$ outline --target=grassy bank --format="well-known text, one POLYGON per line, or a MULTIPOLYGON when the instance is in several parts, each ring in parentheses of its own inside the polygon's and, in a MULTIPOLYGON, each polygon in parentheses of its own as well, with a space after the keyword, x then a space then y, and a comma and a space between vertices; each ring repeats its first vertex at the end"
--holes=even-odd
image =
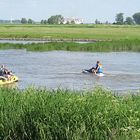
POLYGON ((6 89, 0 88, 0 109, 1 107, 0 116, 0 139, 9 139, 24 140, 30 139, 37 140, 39 139, 44 140, 57 139, 78 140, 82 139, 86 140, 105 140, 109 139, 114 140, 120 140, 124 139, 131 140, 140 139, 140 96, 132 96, 119 97, 114 96, 111 92, 98 88, 93 91, 83 93, 71 91, 50 91, 33 89, 29 89, 22 91, 16 90, 6 89))
POLYGON ((6 43, 4 44, 0 44, 0 49, 27 49, 29 51, 48 51, 57 50, 74 51, 79 51, 96 52, 103 52, 120 51, 127 51, 140 52, 140 40, 136 39, 134 40, 127 40, 111 41, 99 42, 82 44, 78 43, 70 42, 54 42, 50 43, 28 44, 10 44, 6 43))
POLYGON ((0 38, 14 38, 12 39, 19 38, 33 38, 52 39, 87 39, 106 40, 111 40, 130 39, 139 39, 140 37, 140 26, 132 25, 131 26, 125 25, 81 25, 0 25, 0 38))

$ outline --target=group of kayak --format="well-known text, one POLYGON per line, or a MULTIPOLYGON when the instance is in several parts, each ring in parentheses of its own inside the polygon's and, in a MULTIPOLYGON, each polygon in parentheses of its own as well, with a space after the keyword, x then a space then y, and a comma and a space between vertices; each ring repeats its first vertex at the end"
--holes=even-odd
POLYGON ((16 76, 3 65, 2 65, 0 69, 0 85, 9 84, 10 83, 17 82, 18 81, 18 77, 16 76))
POLYGON ((98 76, 104 76, 103 71, 102 65, 99 60, 98 62, 97 60, 96 65, 96 66, 89 69, 85 69, 81 72, 86 73, 92 73, 98 76))
MULTIPOLYGON (((0 85, 9 84, 10 83, 17 82, 18 81, 18 77, 16 76, 3 65, 2 65, 0 69, 0 85)), ((89 69, 85 69, 81 72, 86 73, 92 73, 98 76, 104 76, 103 72, 102 65, 98 60, 96 63, 96 66, 89 69)))

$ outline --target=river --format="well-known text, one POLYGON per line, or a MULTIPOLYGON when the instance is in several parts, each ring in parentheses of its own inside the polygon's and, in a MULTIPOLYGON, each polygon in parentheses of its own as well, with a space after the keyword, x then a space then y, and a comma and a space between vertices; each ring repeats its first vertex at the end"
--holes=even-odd
POLYGON ((82 40, 78 39, 80 40, 76 39, 78 40, 74 39, 76 40, 72 39, 74 40, 69 39, 65 40, 57 39, 43 40, 39 39, 41 40, 37 39, 32 40, 34 39, 17 39, 19 40, 13 39, 0 39, 0 43, 4 43, 17 44, 28 44, 37 43, 35 44, 39 43, 43 43, 56 42, 65 42, 63 41, 68 42, 73 42, 82 44, 85 43, 93 43, 97 40, 84 40, 80 39, 82 40))
POLYGON ((80 52, 59 51, 39 52, 31 52, 24 50, 26 49, 20 50, 12 50, 0 50, 0 58, 1 64, 5 64, 8 68, 15 72, 15 73, 20 79, 18 83, 12 85, 17 87, 23 89, 30 86, 41 87, 45 87, 48 89, 54 89, 61 88, 75 90, 88 90, 93 88, 97 85, 100 85, 106 88, 119 91, 122 90, 136 90, 140 89, 140 53, 124 52, 98 53, 80 52), (83 68, 84 69, 90 68, 95 65, 97 60, 100 60, 103 65, 105 76, 103 77, 98 77, 92 74, 84 74, 81 72, 83 68))

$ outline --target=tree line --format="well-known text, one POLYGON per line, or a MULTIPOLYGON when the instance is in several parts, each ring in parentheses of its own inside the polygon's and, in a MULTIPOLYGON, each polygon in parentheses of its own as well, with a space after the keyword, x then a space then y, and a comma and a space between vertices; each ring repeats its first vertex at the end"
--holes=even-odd
POLYGON ((133 14, 133 16, 131 17, 126 17, 126 19, 124 19, 124 15, 123 17, 124 13, 119 13, 116 15, 115 22, 116 20, 115 24, 123 25, 124 24, 132 25, 133 24, 140 24, 140 12, 138 13, 133 14))
POLYGON ((21 24, 32 24, 36 23, 36 22, 29 18, 30 19, 23 18, 20 20, 0 20, 0 23, 4 23, 2 24, 7 23, 8 25, 8 23, 21 24))
MULTIPOLYGON (((20 20, 0 20, 0 23, 10 23, 25 24, 37 24, 35 23, 44 24, 63 24, 64 22, 64 17, 61 15, 55 15, 51 16, 51 17, 47 19, 42 19, 40 22, 36 22, 30 18, 29 19, 23 18, 20 20)), ((124 18, 124 13, 117 13, 115 18, 115 22, 113 24, 124 25, 124 24, 131 25, 136 24, 140 24, 140 12, 133 14, 132 17, 128 17, 124 18)), ((97 18, 95 21, 95 24, 102 24, 97 18)), ((74 22, 69 23, 69 21, 65 24, 74 24, 74 22)), ((111 24, 107 21, 103 24, 111 24)))
MULTIPOLYGON (((115 18, 115 22, 111 23, 114 24, 121 25, 125 25, 126 24, 127 25, 140 24, 140 12, 134 14, 132 15, 134 16, 130 17, 131 16, 124 18, 124 13, 117 13, 115 18)), ((107 21, 104 23, 100 22, 97 18, 95 21, 95 24, 112 24, 107 21)))
MULTIPOLYGON (((136 24, 140 24, 140 12, 133 14, 133 16, 131 17, 126 17, 126 19, 124 19, 124 13, 117 13, 115 18, 115 22, 112 24, 125 25, 123 24, 131 25, 136 24)), ((41 20, 41 22, 39 23, 44 24, 63 24, 64 17, 61 15, 54 15, 56 16, 52 16, 47 20, 41 20)), ((97 18, 95 21, 95 24, 102 24, 97 18)), ((109 22, 107 21, 103 24, 109 24, 109 22)), ((74 24, 74 22, 71 23, 72 24, 74 24)), ((70 23, 66 23, 69 24, 71 24, 70 23)))

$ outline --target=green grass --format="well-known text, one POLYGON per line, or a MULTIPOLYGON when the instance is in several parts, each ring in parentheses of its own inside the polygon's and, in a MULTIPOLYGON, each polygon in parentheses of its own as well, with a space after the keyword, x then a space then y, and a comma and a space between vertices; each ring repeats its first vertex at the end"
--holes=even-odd
POLYGON ((96 52, 104 52, 121 51, 127 51, 140 52, 140 40, 136 39, 134 40, 127 40, 111 41, 99 42, 82 44, 71 42, 54 42, 48 43, 30 44, 10 44, 6 43, 4 44, 0 44, 0 49, 27 49, 27 51, 48 51, 57 50, 74 51, 79 51, 96 52))
POLYGON ((80 25, 0 25, 0 38, 14 38, 12 39, 19 38, 32 38, 51 39, 87 39, 106 40, 110 40, 129 39, 139 39, 140 37, 140 26, 136 25, 130 25, 132 26, 124 25, 80 25))
POLYGON ((110 140, 133 140, 140 139, 140 96, 129 95, 125 96, 115 96, 112 92, 104 90, 100 88, 96 88, 95 90, 87 92, 77 92, 65 90, 49 91, 42 89, 37 89, 29 88, 23 91, 15 89, 8 89, 0 88, 0 139, 23 140, 39 140, 37 139, 46 140, 56 139, 67 140, 110 140))
POLYGON ((97 42, 95 43, 81 44, 69 42, 62 42, 58 43, 58 42, 42 44, 34 44, 26 45, 18 44, 14 45, 10 44, 0 44, 0 48, 2 49, 13 48, 25 48, 30 51, 43 51, 58 50, 79 51, 103 52, 116 51, 132 51, 139 52, 140 50, 140 26, 136 25, 83 25, 0 25, 0 38, 19 39, 23 38, 28 39, 48 39, 53 40, 58 39, 63 41, 67 39, 71 41, 74 39, 92 40, 96 40, 97 42))

